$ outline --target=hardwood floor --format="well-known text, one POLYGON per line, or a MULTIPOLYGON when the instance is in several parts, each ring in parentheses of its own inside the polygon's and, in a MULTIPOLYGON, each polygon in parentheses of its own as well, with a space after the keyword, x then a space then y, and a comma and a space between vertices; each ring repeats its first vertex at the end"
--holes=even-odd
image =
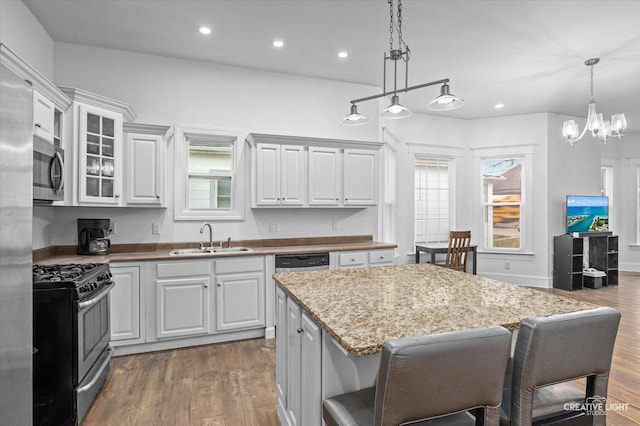
MULTIPOLYGON (((267 426, 279 424, 276 411, 277 403, 275 388, 275 340, 256 339, 144 354, 116 357, 111 362, 111 372, 103 389, 82 422, 82 426, 105 425, 192 425, 267 426)), ((589 289, 571 292, 556 289, 548 290, 554 293, 601 305, 611 306, 623 312, 615 347, 609 384, 607 403, 615 405, 609 410, 607 424, 611 426, 640 425, 640 274, 620 273, 620 285, 595 290, 589 289)))
POLYGON ((82 422, 82 426, 99 425, 255 425, 266 426, 279 424, 276 411, 277 401, 275 386, 275 340, 256 339, 143 354, 116 357, 112 359, 110 374, 102 390, 82 422))

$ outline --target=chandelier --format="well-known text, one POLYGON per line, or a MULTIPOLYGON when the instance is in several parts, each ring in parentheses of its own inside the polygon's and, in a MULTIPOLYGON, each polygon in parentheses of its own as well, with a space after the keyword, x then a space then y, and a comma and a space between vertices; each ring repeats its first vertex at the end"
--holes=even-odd
POLYGON ((584 128, 581 134, 575 120, 568 120, 563 123, 563 135, 571 146, 581 139, 585 134, 587 130, 591 131, 593 137, 598 137, 603 143, 607 142, 608 137, 615 137, 620 138, 623 132, 627 127, 626 116, 622 113, 613 114, 610 120, 603 120, 603 113, 597 113, 596 108, 596 102, 594 98, 593 81, 593 66, 599 63, 600 58, 592 58, 585 61, 584 64, 590 67, 590 89, 591 97, 588 106, 588 114, 585 128, 584 128))
POLYGON ((346 125, 357 125, 364 124, 370 120, 357 111, 357 103, 380 98, 391 95, 391 104, 382 111, 381 117, 394 119, 407 117, 411 115, 411 111, 400 103, 398 93, 404 93, 427 86, 442 85, 440 95, 428 104, 428 109, 439 111, 456 109, 463 105, 464 101, 450 93, 449 79, 439 80, 408 87, 408 78, 409 61, 411 54, 409 47, 403 40, 402 31, 402 0, 398 0, 397 11, 394 18, 393 0, 388 0, 390 12, 390 22, 389 29, 390 33, 389 52, 384 54, 383 71, 383 93, 356 99, 351 101, 350 113, 341 122, 346 125), (393 90, 387 92, 386 83, 387 61, 393 61, 393 90), (397 84, 398 76, 398 65, 400 61, 404 62, 405 81, 404 88, 398 88, 397 84), (394 28, 397 28, 397 44, 394 45, 394 28))

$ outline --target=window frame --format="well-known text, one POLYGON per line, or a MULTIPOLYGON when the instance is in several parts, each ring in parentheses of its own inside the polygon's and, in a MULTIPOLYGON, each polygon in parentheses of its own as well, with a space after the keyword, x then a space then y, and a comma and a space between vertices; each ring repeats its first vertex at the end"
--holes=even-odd
POLYGON ((174 205, 174 220, 201 220, 205 221, 226 220, 244 220, 245 190, 245 151, 244 142, 247 136, 247 132, 236 129, 226 129, 207 126, 187 125, 180 125, 176 124, 174 134, 175 144, 174 148, 175 168, 174 205), (201 173, 189 172, 188 168, 189 152, 189 139, 215 140, 222 142, 231 142, 233 147, 232 160, 232 170, 230 174, 224 173, 220 175, 230 176, 231 184, 231 207, 222 209, 213 208, 209 209, 196 208, 189 208, 188 203, 189 187, 189 176, 203 175, 201 173))
POLYGON ((475 169, 474 178, 476 182, 475 201, 477 228, 481 236, 479 249, 487 253, 508 254, 533 254, 533 248, 533 181, 533 159, 534 145, 528 144, 519 145, 473 148, 475 169), (522 182, 520 208, 520 248, 491 247, 487 245, 487 239, 485 221, 489 219, 485 214, 486 203, 485 202, 482 169, 483 160, 501 158, 522 158, 522 170, 521 174, 522 182))

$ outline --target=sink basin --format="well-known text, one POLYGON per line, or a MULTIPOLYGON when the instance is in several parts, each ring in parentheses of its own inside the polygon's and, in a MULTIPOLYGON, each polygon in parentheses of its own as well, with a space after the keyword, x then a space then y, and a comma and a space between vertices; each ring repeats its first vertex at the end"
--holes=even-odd
POLYGON ((173 256, 188 255, 212 255, 225 253, 242 252, 248 252, 252 251, 252 249, 245 247, 218 248, 214 247, 208 247, 204 248, 175 249, 169 253, 173 256))

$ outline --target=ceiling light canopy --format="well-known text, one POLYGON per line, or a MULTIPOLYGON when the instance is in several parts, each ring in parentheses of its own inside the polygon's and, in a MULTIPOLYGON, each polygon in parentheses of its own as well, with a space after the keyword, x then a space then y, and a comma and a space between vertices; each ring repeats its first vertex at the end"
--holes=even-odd
POLYGON ((204 35, 208 35, 212 32, 210 27, 205 26, 201 26, 200 28, 199 26, 199 32, 204 35))
POLYGON ((613 114, 610 120, 604 120, 602 113, 597 113, 593 87, 593 66, 599 63, 599 58, 592 58, 585 61, 585 65, 590 67, 590 87, 591 97, 588 106, 588 113, 585 127, 580 134, 579 128, 575 120, 568 120, 563 123, 563 135, 569 144, 572 145, 578 141, 585 135, 587 130, 591 131, 593 137, 597 137, 605 144, 609 137, 617 137, 619 140, 627 126, 625 115, 622 113, 613 114))
POLYGON ((272 45, 277 48, 280 48, 284 46, 284 42, 281 40, 277 39, 272 42, 272 45))
POLYGON ((411 115, 411 111, 400 103, 398 93, 441 84, 441 94, 427 105, 429 109, 437 111, 450 110, 458 108, 464 104, 463 100, 450 93, 449 79, 439 80, 408 87, 408 68, 410 56, 410 49, 403 39, 402 30, 402 0, 397 0, 397 10, 394 15, 394 0, 388 0, 390 12, 390 40, 389 53, 384 53, 383 72, 383 93, 357 99, 351 101, 351 113, 343 119, 342 123, 348 125, 363 124, 369 120, 362 115, 357 113, 356 103, 391 95, 391 104, 382 111, 381 118, 403 118, 411 115), (386 75, 387 61, 393 61, 393 90, 386 92, 386 75), (398 65, 399 61, 404 61, 405 75, 405 88, 397 88, 398 65), (397 43, 394 47, 394 27, 397 31, 397 43))

